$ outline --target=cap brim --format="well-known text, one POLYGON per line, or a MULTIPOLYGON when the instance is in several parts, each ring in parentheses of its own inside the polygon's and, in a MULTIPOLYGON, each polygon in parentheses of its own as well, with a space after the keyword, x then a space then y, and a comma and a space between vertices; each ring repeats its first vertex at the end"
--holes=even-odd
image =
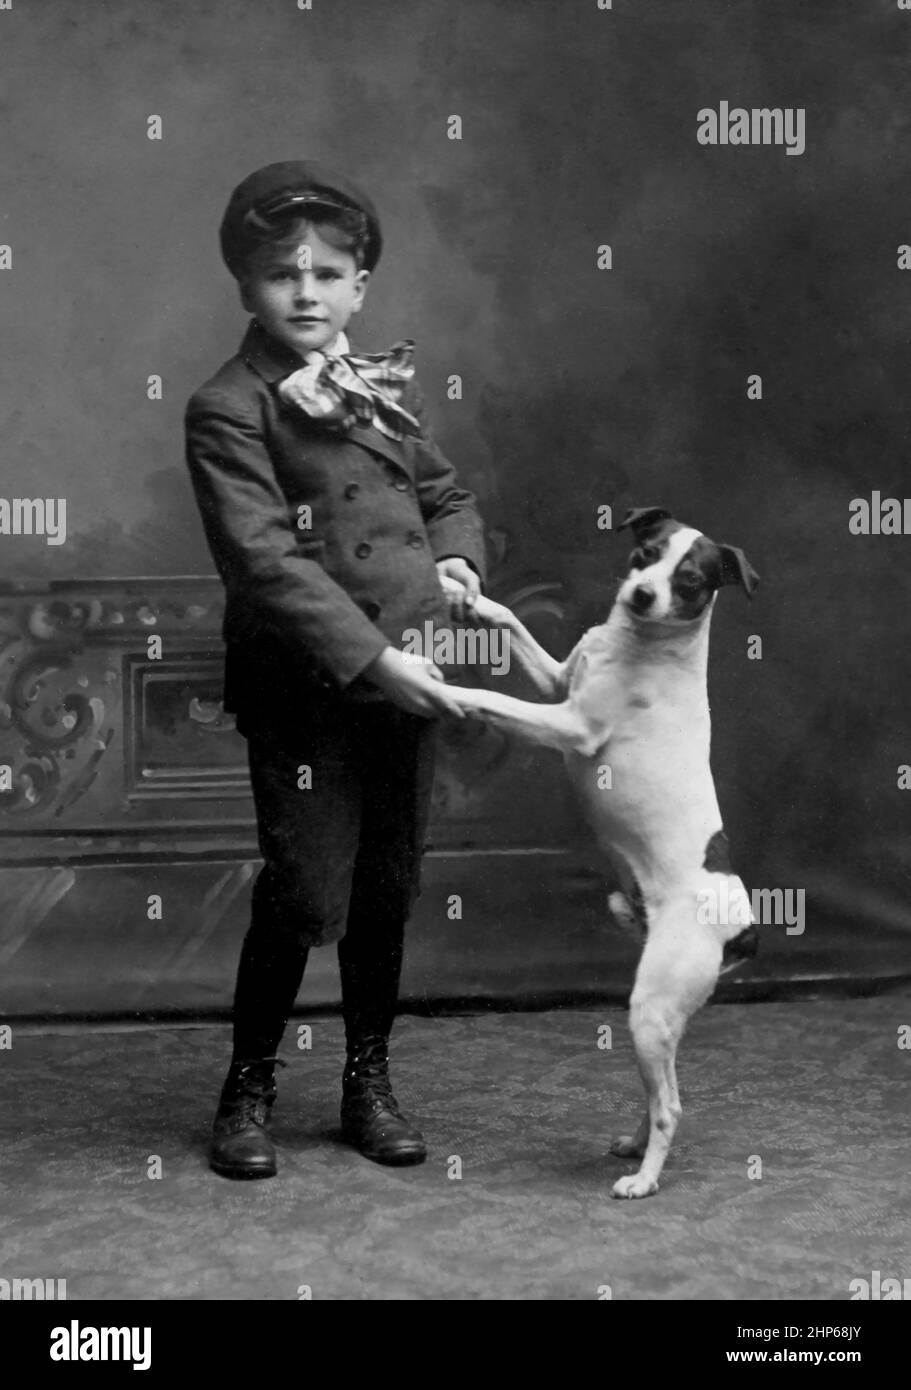
POLYGON ((287 212, 299 209, 304 213, 308 208, 319 207, 338 212, 359 213, 367 220, 363 210, 325 194, 312 192, 302 193, 281 193, 250 210, 247 216, 257 217, 269 221, 287 212))

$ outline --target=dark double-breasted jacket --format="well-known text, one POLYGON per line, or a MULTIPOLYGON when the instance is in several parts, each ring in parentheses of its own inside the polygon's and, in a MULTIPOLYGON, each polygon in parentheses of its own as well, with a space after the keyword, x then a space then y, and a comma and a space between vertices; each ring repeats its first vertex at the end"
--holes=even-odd
POLYGON ((420 387, 411 379, 400 402, 422 423, 422 436, 395 442, 372 426, 356 426, 344 434, 332 432, 281 400, 275 387, 302 361, 252 322, 237 353, 190 399, 186 413, 186 457, 211 552, 227 593, 223 629, 226 650, 225 706, 247 725, 299 714, 302 700, 331 692, 346 700, 369 694, 361 673, 388 644, 402 648, 405 630, 450 621, 434 561, 450 555, 464 556, 484 578, 483 531, 473 495, 461 486, 426 424, 420 387))

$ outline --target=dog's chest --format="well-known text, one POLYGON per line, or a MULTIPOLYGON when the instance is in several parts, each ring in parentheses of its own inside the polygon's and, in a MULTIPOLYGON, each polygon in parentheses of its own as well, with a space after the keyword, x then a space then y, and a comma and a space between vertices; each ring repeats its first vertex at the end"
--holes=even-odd
POLYGON ((708 729, 709 711, 704 672, 659 649, 644 658, 640 652, 633 659, 618 646, 609 630, 603 627, 590 630, 580 642, 571 660, 569 698, 588 715, 598 717, 609 726, 612 740, 645 740, 656 745, 666 746, 677 741, 690 742, 708 729))
POLYGON ((698 738, 708 728, 709 718, 707 698, 689 684, 630 674, 628 686, 622 681, 614 701, 615 716, 612 732, 612 739, 643 742, 665 750, 679 743, 687 744, 698 738))

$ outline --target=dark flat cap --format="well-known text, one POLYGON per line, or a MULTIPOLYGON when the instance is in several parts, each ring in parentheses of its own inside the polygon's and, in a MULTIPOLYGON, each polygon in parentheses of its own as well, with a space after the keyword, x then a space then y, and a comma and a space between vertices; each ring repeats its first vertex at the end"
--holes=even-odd
POLYGON ((231 196, 221 224, 220 239, 223 258, 235 278, 242 269, 244 259, 253 244, 262 237, 262 224, 298 208, 303 217, 309 208, 331 208, 360 211, 365 219, 364 268, 372 272, 381 254, 382 238, 376 209, 367 195, 347 178, 313 161, 288 161, 268 165, 256 171, 241 182, 231 196))

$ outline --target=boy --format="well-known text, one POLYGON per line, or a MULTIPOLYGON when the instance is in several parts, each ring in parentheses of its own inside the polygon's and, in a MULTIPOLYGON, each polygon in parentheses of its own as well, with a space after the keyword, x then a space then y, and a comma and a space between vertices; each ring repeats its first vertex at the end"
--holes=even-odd
POLYGON ((348 179, 312 162, 286 162, 259 169, 234 190, 221 226, 221 251, 252 319, 238 353, 189 401, 186 419, 187 460, 213 559, 225 585, 225 701, 247 743, 263 867, 254 885, 251 924, 242 946, 234 998, 232 1058, 215 1120, 209 1163, 217 1172, 231 1178, 271 1177, 277 1157, 266 1127, 275 1092, 275 1056, 300 985, 310 947, 337 941, 347 1050, 341 1112, 343 1137, 380 1164, 421 1163, 426 1153, 421 1133, 401 1114, 388 1081, 388 1042, 397 1002, 404 925, 419 890, 420 859, 429 806, 436 716, 464 717, 435 667, 407 661, 401 652, 404 630, 450 619, 445 580, 458 618, 473 604, 485 574, 482 529, 472 494, 461 488, 424 422, 421 393, 412 378, 410 342, 370 359, 351 355, 345 330, 362 303, 383 244, 379 222, 371 200, 348 179))

